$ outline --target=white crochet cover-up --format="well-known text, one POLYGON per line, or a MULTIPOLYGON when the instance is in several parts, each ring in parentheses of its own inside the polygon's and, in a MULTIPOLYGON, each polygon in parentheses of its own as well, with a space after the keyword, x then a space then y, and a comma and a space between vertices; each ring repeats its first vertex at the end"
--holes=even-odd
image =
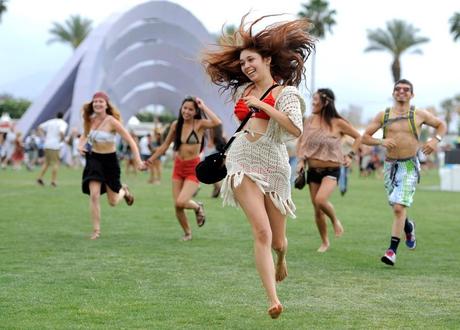
MULTIPOLYGON (((275 207, 279 209, 282 214, 295 218, 295 206, 291 198, 291 187, 290 182, 291 172, 287 150, 284 142, 296 138, 274 120, 270 118, 266 132, 257 140, 252 142, 247 139, 244 131, 239 132, 227 153, 226 160, 227 174, 222 183, 221 193, 223 200, 223 205, 239 206, 234 196, 232 187, 240 185, 245 175, 253 181, 263 193, 269 196, 275 207)), ((275 100, 275 109, 286 114, 295 126, 302 132, 303 128, 302 118, 305 111, 305 103, 296 87, 289 86, 284 88, 275 100)), ((238 100, 248 85, 247 84, 239 87, 234 99, 238 100)))

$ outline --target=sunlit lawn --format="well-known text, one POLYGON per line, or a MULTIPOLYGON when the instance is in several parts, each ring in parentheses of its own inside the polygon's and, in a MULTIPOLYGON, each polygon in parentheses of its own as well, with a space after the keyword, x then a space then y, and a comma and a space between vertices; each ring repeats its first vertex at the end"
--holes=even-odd
POLYGON ((191 212, 194 240, 184 243, 179 241, 181 233, 173 212, 168 167, 161 186, 148 185, 145 172, 125 178, 137 198, 132 208, 122 204, 113 209, 104 203, 102 210, 102 238, 96 241, 88 240, 91 230, 88 209, 88 197, 80 192, 80 172, 63 168, 59 176, 59 188, 37 186, 34 181, 36 172, 6 170, 0 171, 0 328, 13 329, 113 328, 136 329, 271 329, 393 329, 398 328, 455 329, 460 327, 460 220, 460 193, 437 192, 438 181, 437 172, 425 173, 409 214, 417 221, 417 251, 408 251, 402 243, 395 268, 382 264, 379 259, 388 244, 392 218, 385 196, 381 180, 374 178, 360 178, 353 172, 349 191, 344 198, 336 193, 332 200, 345 227, 345 235, 339 239, 332 238, 331 250, 322 255, 315 251, 320 243, 306 189, 294 192, 294 200, 298 207, 297 218, 288 222, 289 252, 288 256, 289 276, 278 288, 285 310, 280 319, 272 321, 266 313, 267 303, 253 261, 251 231, 240 209, 221 208, 221 201, 210 198, 211 187, 203 186, 197 198, 205 203, 208 223, 198 230, 191 212))

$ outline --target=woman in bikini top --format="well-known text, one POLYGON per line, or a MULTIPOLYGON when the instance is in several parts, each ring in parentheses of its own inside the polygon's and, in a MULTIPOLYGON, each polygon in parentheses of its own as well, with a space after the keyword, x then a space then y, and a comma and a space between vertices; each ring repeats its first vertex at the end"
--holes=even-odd
POLYGON ((192 129, 186 140, 184 141, 183 142, 181 138, 181 144, 192 145, 200 145, 200 149, 202 149, 201 145, 202 145, 203 140, 203 136, 200 137, 196 131, 195 130, 195 121, 193 118, 192 123, 192 129))
MULTIPOLYGON (((267 128, 270 117, 265 111, 259 111, 254 113, 244 128, 244 130, 248 133, 247 137, 250 141, 254 141, 264 134, 267 128)), ((254 85, 250 85, 246 90, 241 98, 235 103, 234 113, 240 122, 245 118, 250 111, 249 107, 245 104, 244 98, 250 95, 254 92, 254 85)), ((275 98, 272 92, 278 93, 277 86, 261 101, 263 102, 273 107, 274 107, 275 103, 275 98)))
POLYGON ((205 104, 200 98, 188 97, 183 100, 179 113, 179 119, 172 123, 166 138, 163 144, 157 148, 150 158, 146 161, 146 165, 150 166, 154 160, 166 152, 173 141, 174 143, 175 156, 172 180, 173 196, 175 204, 176 216, 184 232, 182 240, 186 241, 192 239, 191 228, 185 213, 185 209, 194 209, 198 226, 203 226, 205 219, 203 205, 192 200, 192 196, 197 192, 199 186, 199 182, 195 174, 195 168, 200 160, 199 156, 204 146, 204 133, 206 129, 212 128, 221 124, 220 120, 205 104), (207 117, 202 119, 202 111, 207 117))

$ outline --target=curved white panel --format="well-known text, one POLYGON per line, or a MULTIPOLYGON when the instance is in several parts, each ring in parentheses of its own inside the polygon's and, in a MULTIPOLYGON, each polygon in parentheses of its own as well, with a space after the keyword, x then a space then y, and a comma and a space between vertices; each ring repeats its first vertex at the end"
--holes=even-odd
POLYGON ((123 109, 123 116, 124 120, 126 120, 137 113, 141 109, 153 104, 166 106, 165 107, 172 111, 177 115, 184 95, 182 91, 172 91, 168 89, 164 88, 160 86, 149 88, 137 91, 130 96, 126 101, 120 104, 120 109, 123 109))
POLYGON ((179 67, 182 71, 191 73, 189 75, 200 76, 204 76, 204 71, 200 64, 192 53, 186 53, 182 50, 169 44, 161 43, 148 43, 125 52, 119 57, 115 59, 106 75, 104 85, 109 85, 109 82, 117 80, 123 73, 136 65, 136 64, 153 60, 157 60, 168 63, 171 65, 179 67))
POLYGON ((225 130, 232 130, 234 126, 227 104, 224 103, 225 97, 221 97, 216 86, 210 83, 198 60, 199 54, 202 47, 213 42, 212 37, 198 20, 188 11, 178 5, 165 1, 151 1, 136 6, 125 13, 114 15, 91 32, 72 57, 48 86, 45 91, 30 107, 18 123, 18 127, 24 134, 42 122, 55 116, 58 111, 67 112, 65 118, 69 120, 70 127, 81 127, 81 117, 80 110, 83 104, 89 100, 95 91, 102 89, 107 91, 115 105, 119 106, 123 116, 126 119, 148 105, 159 104, 171 109, 177 109, 185 95, 192 94, 202 97, 205 101, 223 120, 225 130))
POLYGON ((157 19, 167 23, 174 24, 182 27, 186 30, 196 35, 198 39, 206 43, 212 43, 212 38, 203 25, 188 11, 179 5, 165 1, 150 1, 135 7, 120 17, 120 18, 112 27, 106 40, 106 47, 110 48, 111 44, 115 42, 118 37, 123 34, 126 29, 130 27, 134 23, 144 19, 157 19))
POLYGON ((160 21, 155 21, 153 22, 145 22, 134 27, 118 38, 106 51, 106 55, 108 59, 111 59, 121 55, 126 49, 135 43, 144 42, 151 40, 163 40, 164 43, 167 43, 184 51, 191 54, 198 54, 203 47, 203 45, 197 37, 180 26, 167 23, 160 21))
POLYGON ((122 100, 124 96, 130 92, 134 88, 147 82, 158 83, 165 83, 185 92, 191 95, 207 95, 209 90, 200 79, 196 79, 187 73, 180 70, 173 66, 157 65, 148 65, 150 66, 140 67, 126 75, 115 84, 112 85, 108 92, 118 100, 122 100))

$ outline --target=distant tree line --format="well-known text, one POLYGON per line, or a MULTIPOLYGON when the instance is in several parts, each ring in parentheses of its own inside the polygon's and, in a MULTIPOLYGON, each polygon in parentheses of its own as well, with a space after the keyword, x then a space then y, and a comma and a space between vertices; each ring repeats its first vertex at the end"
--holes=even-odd
POLYGON ((166 110, 159 114, 155 114, 150 112, 145 111, 143 112, 139 112, 136 116, 137 119, 142 122, 154 122, 156 118, 157 119, 162 123, 170 123, 177 119, 177 118, 174 114, 169 111, 166 110))
POLYGON ((12 119, 19 119, 25 112, 31 104, 31 102, 24 98, 16 98, 9 94, 0 95, 0 114, 4 113, 8 113, 12 119))

